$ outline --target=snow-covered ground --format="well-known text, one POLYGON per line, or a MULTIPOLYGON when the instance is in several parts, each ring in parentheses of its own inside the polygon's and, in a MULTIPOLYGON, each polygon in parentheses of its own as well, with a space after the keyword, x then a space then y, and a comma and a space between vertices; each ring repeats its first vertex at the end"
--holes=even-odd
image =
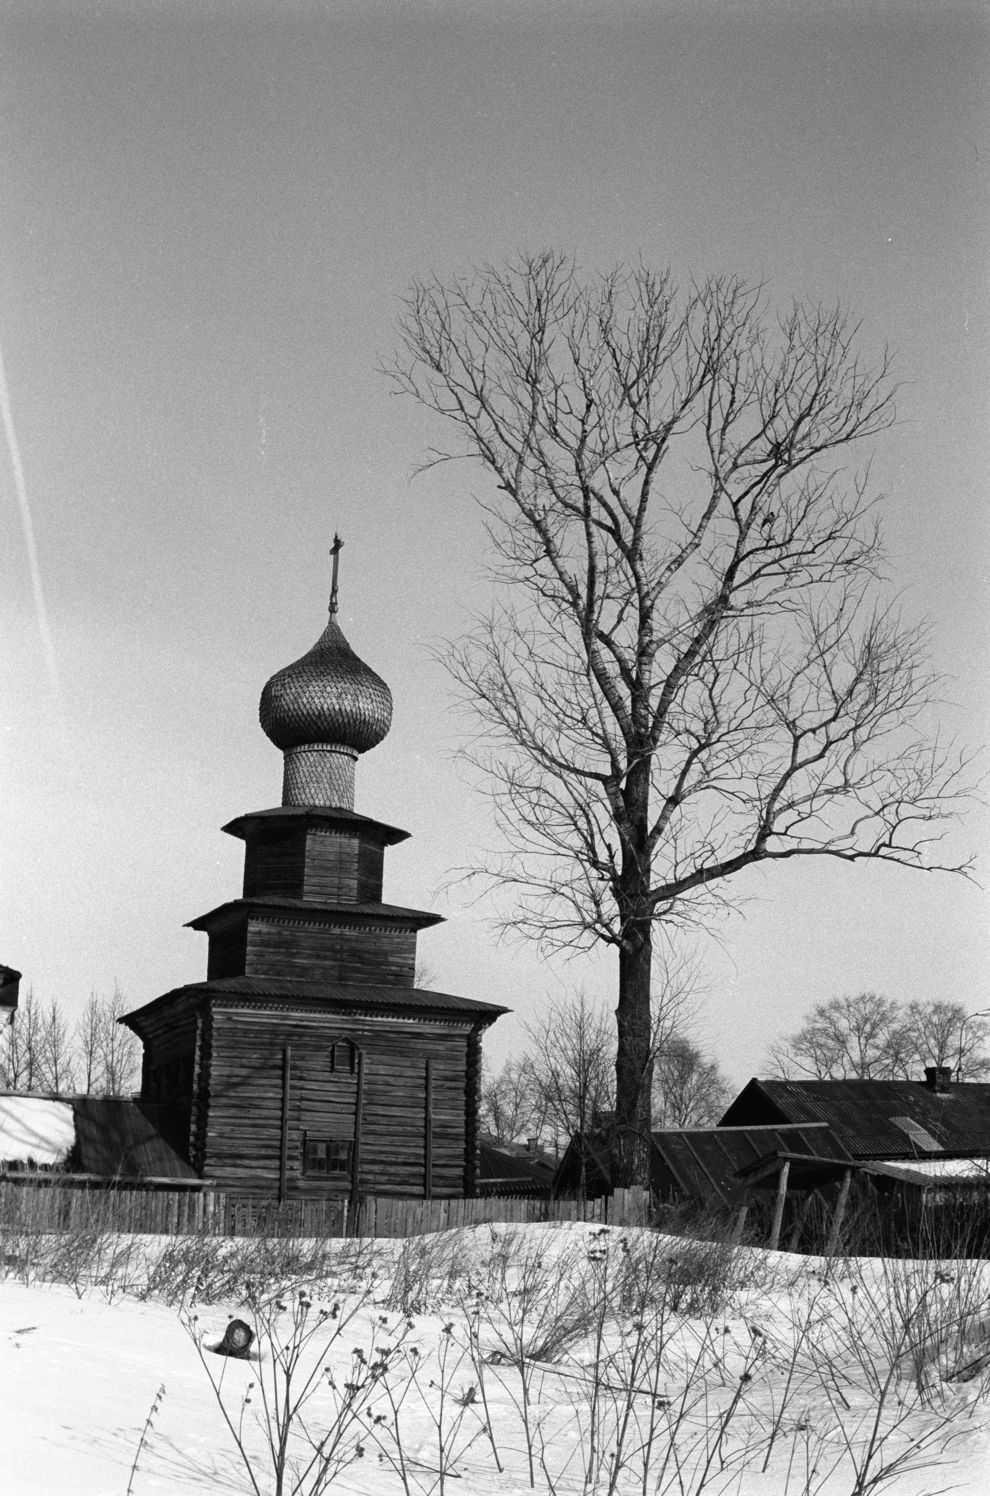
MULTIPOLYGON (((641 1232, 566 1226, 484 1227, 401 1243, 329 1243, 319 1278, 282 1252, 274 1268, 215 1297, 225 1243, 202 1244, 209 1260, 192 1276, 189 1247, 150 1238, 102 1243, 82 1282, 50 1282, 53 1264, 13 1235, 4 1242, 0 1300, 0 1489, 8 1496, 172 1496, 276 1490, 265 1431, 276 1427, 288 1360, 301 1401, 288 1446, 298 1472, 321 1446, 331 1492, 468 1496, 541 1492, 736 1493, 741 1496, 848 1496, 874 1489, 919 1496, 950 1490, 985 1496, 990 1490, 990 1306, 986 1265, 843 1262, 829 1272, 817 1260, 751 1251, 733 1253, 641 1232), (214 1353, 231 1316, 243 1317, 258 1331, 255 1359, 231 1360, 214 1353)), ((313 1464, 299 1490, 319 1490, 313 1464)))

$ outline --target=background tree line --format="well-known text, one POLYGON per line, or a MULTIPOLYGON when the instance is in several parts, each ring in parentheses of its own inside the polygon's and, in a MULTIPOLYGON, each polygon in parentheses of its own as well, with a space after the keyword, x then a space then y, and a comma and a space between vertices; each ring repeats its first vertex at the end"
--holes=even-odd
MULTIPOLYGON (((766 1070, 787 1078, 921 1080, 928 1065, 949 1067, 957 1079, 970 1082, 990 1080, 990 1015, 969 1013, 962 1004, 936 1000, 902 1002, 868 991, 815 1004, 797 1032, 770 1046, 766 1070)), ((534 1138, 560 1154, 574 1134, 606 1133, 615 1109, 615 1030, 611 1015, 598 1008, 583 992, 550 1005, 541 1022, 526 1027, 527 1048, 497 1069, 486 1070, 481 1093, 481 1128, 503 1145, 534 1138)), ((652 1029, 654 1129, 715 1126, 738 1090, 719 1066, 689 1035, 686 994, 682 989, 652 1029)))
POLYGON ((136 1036, 117 1021, 129 1006, 117 983, 108 996, 92 992, 83 1012, 73 1025, 65 1016, 57 1000, 42 1004, 30 989, 18 1008, 13 1021, 0 1035, 0 1088, 10 1091, 125 1096, 139 1087, 141 1048, 136 1036))
POLYGON ((838 997, 815 1006, 800 1029, 770 1050, 770 1061, 780 1076, 825 1079, 922 1079, 926 1066, 948 1066, 959 1080, 978 1081, 990 1078, 990 1058, 987 1053, 990 1026, 984 1013, 970 1014, 961 1004, 938 1000, 899 1002, 869 990, 855 995, 838 997))
MULTIPOLYGON (((541 1021, 526 1026, 527 1044, 524 1052, 507 1060, 499 1069, 486 1069, 481 1092, 481 1124, 484 1131, 505 1145, 536 1137, 545 1146, 561 1153, 573 1135, 608 1130, 616 1111, 616 1034, 614 1016, 598 1007, 584 992, 578 992, 549 1005, 541 1021)), ((686 970, 666 979, 664 1004, 653 1022, 650 1047, 653 1082, 652 1110, 655 1127, 694 1127, 714 1124, 732 1099, 733 1088, 721 1069, 690 1036, 692 976, 686 970)))

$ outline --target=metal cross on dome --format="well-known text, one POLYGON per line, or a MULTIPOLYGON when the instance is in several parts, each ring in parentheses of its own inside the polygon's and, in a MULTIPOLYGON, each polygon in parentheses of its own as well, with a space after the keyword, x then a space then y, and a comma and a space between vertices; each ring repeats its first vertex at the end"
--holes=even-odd
POLYGON ((329 611, 332 616, 338 612, 338 579, 339 553, 344 543, 339 535, 335 532, 333 545, 330 549, 333 566, 329 611))

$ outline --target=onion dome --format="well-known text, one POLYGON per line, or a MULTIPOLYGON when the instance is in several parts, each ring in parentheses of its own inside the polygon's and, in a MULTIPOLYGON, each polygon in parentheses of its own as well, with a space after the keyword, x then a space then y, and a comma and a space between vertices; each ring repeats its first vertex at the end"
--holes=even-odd
POLYGON ((391 724, 392 698, 387 684, 353 652, 335 618, 331 616, 322 636, 306 654, 271 677, 263 689, 260 704, 260 719, 263 732, 283 751, 314 742, 334 743, 362 753, 382 742, 391 724))
POLYGON ((353 652, 337 622, 337 559, 341 543, 335 536, 333 585, 329 622, 317 643, 304 656, 272 675, 262 691, 259 715, 263 731, 285 755, 283 804, 326 805, 353 809, 354 795, 354 766, 357 756, 380 743, 390 728, 393 701, 387 684, 353 652))

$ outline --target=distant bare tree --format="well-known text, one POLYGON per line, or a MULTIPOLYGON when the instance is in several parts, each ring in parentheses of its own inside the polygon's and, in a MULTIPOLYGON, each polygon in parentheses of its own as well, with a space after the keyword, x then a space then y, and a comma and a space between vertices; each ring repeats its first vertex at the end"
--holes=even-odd
POLYGON ((962 1005, 937 1001, 901 1003, 870 991, 817 1004, 802 1027, 784 1041, 770 1047, 770 1060, 779 1074, 787 1076, 803 1075, 819 1079, 920 1079, 927 1065, 944 1065, 962 1072, 972 1081, 990 1075, 990 1063, 986 1051, 990 1028, 982 1017, 970 1015, 962 1005))
POLYGON ((414 986, 421 989, 434 990, 436 985, 436 971, 432 965, 421 958, 416 958, 414 974, 414 986))
POLYGON ((506 1061, 497 1073, 485 1072, 480 1093, 480 1120, 482 1129, 501 1143, 511 1144, 530 1137, 541 1137, 546 1121, 546 1108, 529 1061, 526 1057, 514 1057, 506 1061))
POLYGON ((87 1094, 125 1095, 134 1090, 140 1075, 140 1045, 135 1035, 117 1022, 128 1005, 117 983, 109 997, 93 993, 75 1026, 71 1028, 56 998, 43 1008, 30 991, 0 1040, 0 1085, 3 1089, 71 1094, 79 1090, 87 1094))
POLYGON ((478 462, 492 479, 485 505, 500 591, 493 612, 450 649, 449 664, 482 728, 473 760, 486 774, 507 853, 488 857, 481 872, 519 897, 506 923, 556 949, 608 944, 618 952, 615 1180, 647 1182, 652 1081, 653 954, 657 930, 705 920, 733 897, 729 882, 744 868, 803 856, 933 867, 932 841, 966 795, 965 764, 932 734, 928 712, 935 688, 923 630, 905 625, 882 596, 882 548, 865 474, 845 473, 857 449, 895 419, 888 361, 870 367, 856 349, 857 328, 837 309, 797 303, 777 315, 761 291, 735 278, 711 278, 678 295, 670 275, 639 265, 584 281, 566 255, 548 251, 467 276, 416 282, 406 302, 399 353, 387 370, 395 386, 441 419, 454 437, 429 460, 478 462))
POLYGON ((140 1077, 141 1045, 135 1034, 119 1022, 128 1005, 124 994, 116 980, 110 997, 103 1000, 100 1054, 102 1072, 98 1089, 101 1095, 125 1096, 136 1088, 140 1077))
POLYGON ((44 1089, 44 1071, 42 1049, 43 1012, 33 993, 33 989, 29 988, 26 996, 21 1002, 10 1025, 5 1028, 0 1036, 0 1084, 4 1089, 23 1092, 44 1089))
POLYGON ((39 1040, 40 1054, 40 1072, 38 1088, 58 1094, 72 1094, 76 1086, 75 1058, 72 1033, 56 999, 52 999, 42 1015, 39 1040))
POLYGON ((727 1108, 733 1096, 732 1087, 717 1062, 706 1057, 698 1046, 688 1039, 676 1035, 658 1048, 654 1064, 654 1123, 657 1128, 683 1128, 713 1126, 727 1108))
POLYGON ((102 1074, 102 1063, 101 1052, 103 1025, 103 1000, 93 990, 76 1026, 75 1039, 80 1088, 84 1094, 94 1094, 98 1091, 102 1074))
POLYGON ((852 996, 839 997, 816 1005, 802 1027, 782 1043, 771 1046, 770 1055, 775 1066, 782 1075, 800 1074, 819 1079, 890 1078, 904 1074, 908 1041, 903 1031, 903 1014, 897 1003, 874 992, 863 992, 852 996))
POLYGON ((990 1025, 982 1014, 972 1015, 960 1003, 932 1000, 925 1002, 914 1001, 907 1005, 905 1016, 905 1026, 913 1052, 915 1078, 921 1074, 925 1066, 933 1065, 951 1068, 961 1080, 980 1081, 990 1077, 990 1057, 987 1052, 990 1035, 990 1025))
POLYGON ((549 1134, 555 1142, 568 1141, 575 1133, 588 1134, 602 1117, 610 1124, 614 1106, 614 1026, 607 1015, 581 991, 571 996, 550 1002, 540 1022, 525 1026, 528 1039, 526 1062, 549 1134))

